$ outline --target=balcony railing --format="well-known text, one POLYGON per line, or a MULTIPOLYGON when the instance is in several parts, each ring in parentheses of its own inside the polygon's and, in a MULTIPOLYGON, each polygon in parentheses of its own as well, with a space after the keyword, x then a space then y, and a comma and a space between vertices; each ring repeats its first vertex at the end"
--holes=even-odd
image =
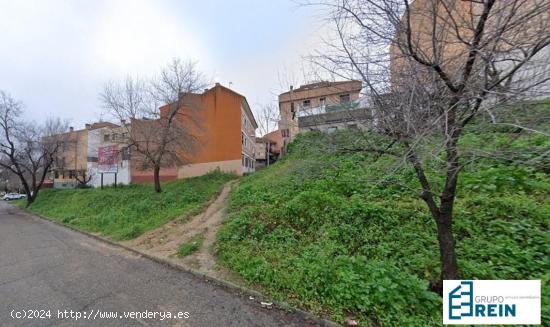
POLYGON ((359 108, 360 103, 356 102, 352 102, 348 103, 335 105, 325 105, 314 107, 310 107, 302 108, 296 113, 295 117, 305 117, 323 114, 341 111, 349 110, 353 110, 359 108))

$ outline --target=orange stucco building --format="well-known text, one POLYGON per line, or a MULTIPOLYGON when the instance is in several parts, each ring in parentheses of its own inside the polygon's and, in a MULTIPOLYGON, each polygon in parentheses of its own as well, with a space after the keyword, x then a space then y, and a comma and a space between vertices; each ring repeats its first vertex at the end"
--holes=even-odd
MULTIPOLYGON (((162 168, 160 173, 163 180, 189 177, 202 175, 216 169, 241 175, 255 170, 254 152, 255 148, 255 132, 257 124, 246 98, 242 95, 217 83, 214 87, 207 89, 201 94, 188 93, 180 95, 182 101, 185 105, 182 110, 193 110, 196 123, 191 124, 184 118, 177 117, 187 126, 192 129, 197 141, 196 149, 191 153, 180 153, 183 164, 162 168)), ((152 170, 141 170, 133 166, 131 176, 132 182, 145 182, 152 181, 152 170)), ((168 110, 168 105, 160 107, 161 115, 168 110)))

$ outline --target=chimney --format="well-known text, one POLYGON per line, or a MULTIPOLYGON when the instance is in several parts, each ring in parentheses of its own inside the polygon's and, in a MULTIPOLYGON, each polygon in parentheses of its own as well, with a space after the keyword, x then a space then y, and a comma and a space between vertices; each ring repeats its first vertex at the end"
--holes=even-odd
POLYGON ((70 126, 69 128, 70 132, 73 132, 74 131, 74 127, 70 126))
POLYGON ((90 129, 91 128, 91 124, 87 123, 86 122, 85 127, 86 129, 90 129))
POLYGON ((124 126, 126 122, 126 120, 125 119, 121 119, 121 125, 124 126))
POLYGON ((293 85, 290 85, 290 91, 294 90, 293 89, 293 85))
POLYGON ((217 82, 216 81, 215 86, 220 86, 220 84, 221 83, 217 82))

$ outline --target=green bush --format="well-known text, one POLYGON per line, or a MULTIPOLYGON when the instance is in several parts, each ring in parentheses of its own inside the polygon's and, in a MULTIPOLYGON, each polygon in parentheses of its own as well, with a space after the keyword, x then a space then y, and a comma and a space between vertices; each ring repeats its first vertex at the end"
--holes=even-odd
MULTIPOLYGON (((218 235, 216 249, 220 259, 251 283, 260 286, 276 298, 333 318, 341 322, 347 317, 353 317, 363 323, 385 326, 441 326, 441 298, 428 290, 428 284, 439 279, 439 256, 435 225, 423 201, 417 197, 419 186, 412 168, 398 164, 393 158, 360 153, 338 153, 335 149, 361 139, 376 140, 378 135, 357 135, 349 131, 332 134, 310 133, 300 136, 291 144, 288 156, 271 167, 244 178, 230 199, 229 216, 218 235)), ((548 294, 549 265, 548 218, 550 214, 550 177, 538 169, 485 158, 480 158, 465 167, 460 179, 456 204, 454 226, 461 277, 467 279, 543 279, 544 294, 548 294)), ((467 134, 462 147, 480 146, 496 150, 508 135, 494 133, 489 137, 467 134)), ((530 146, 549 147, 550 143, 525 134, 534 144, 519 137, 513 142, 520 150, 530 146)), ((437 162, 427 168, 431 180, 439 180, 437 162)), ((543 320, 547 322, 549 311, 545 307, 543 320)), ((542 303, 548 303, 549 297, 545 295, 542 303)))

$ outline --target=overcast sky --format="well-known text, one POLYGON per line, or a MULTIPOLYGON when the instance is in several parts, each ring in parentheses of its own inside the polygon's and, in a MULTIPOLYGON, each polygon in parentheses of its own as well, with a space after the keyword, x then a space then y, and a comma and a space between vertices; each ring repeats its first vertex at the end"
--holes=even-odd
POLYGON ((245 95, 253 108, 276 99, 275 94, 281 91, 280 75, 300 76, 301 57, 320 45, 322 20, 312 7, 300 7, 293 0, 172 0, 34 0, 0 0, 0 87, 25 103, 26 116, 38 120, 51 116, 57 116, 71 120, 76 129, 100 117, 101 110, 98 95, 104 83, 110 79, 119 79, 128 74, 145 76, 158 71, 160 67, 174 57, 197 60, 199 68, 215 81, 227 86, 231 81, 233 89, 245 95))

